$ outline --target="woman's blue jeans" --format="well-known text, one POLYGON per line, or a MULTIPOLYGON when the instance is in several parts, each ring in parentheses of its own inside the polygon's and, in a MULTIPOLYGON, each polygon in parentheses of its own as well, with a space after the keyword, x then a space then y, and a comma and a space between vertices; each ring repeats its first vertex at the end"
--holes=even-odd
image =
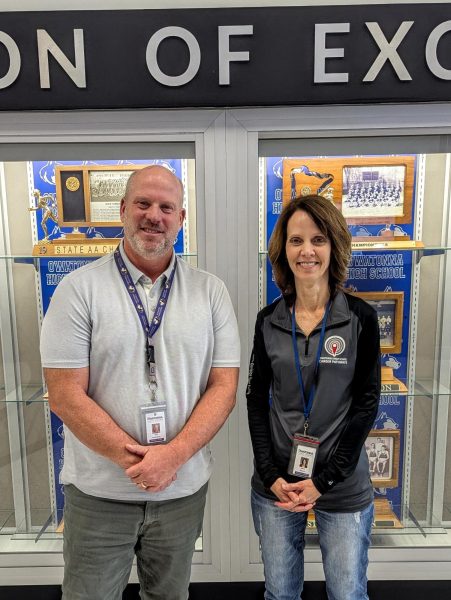
MULTIPOLYGON (((329 600, 368 600, 367 589, 368 552, 374 508, 372 503, 362 511, 352 513, 332 512, 315 509, 315 516, 326 582, 326 587, 329 600)), ((265 578, 265 600, 299 600, 303 588, 304 578, 304 539, 307 517, 307 513, 297 513, 286 511, 275 506, 274 502, 252 491, 251 502, 255 529, 260 539, 265 578)))

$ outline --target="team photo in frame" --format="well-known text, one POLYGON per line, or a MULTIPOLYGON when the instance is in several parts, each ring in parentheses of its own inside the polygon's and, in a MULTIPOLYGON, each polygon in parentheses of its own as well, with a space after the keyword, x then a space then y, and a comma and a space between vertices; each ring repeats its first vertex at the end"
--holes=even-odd
POLYGON ((367 166, 363 165, 355 166, 346 165, 343 169, 342 214, 347 220, 355 218, 365 220, 366 218, 381 217, 386 222, 398 217, 403 217, 405 209, 404 204, 406 200, 404 192, 406 169, 406 165, 387 165, 377 166, 373 165, 367 166))

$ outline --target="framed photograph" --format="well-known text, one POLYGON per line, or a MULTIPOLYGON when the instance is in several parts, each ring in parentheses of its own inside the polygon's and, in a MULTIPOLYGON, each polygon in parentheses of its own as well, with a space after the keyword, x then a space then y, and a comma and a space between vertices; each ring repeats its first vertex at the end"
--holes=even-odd
POLYGON ((300 195, 319 194, 334 202, 341 211, 349 224, 404 224, 412 222, 412 210, 415 156, 399 156, 320 158, 288 158, 283 160, 283 204, 300 195))
POLYGON ((404 191, 405 187, 406 165, 384 165, 378 166, 370 165, 368 166, 343 166, 342 214, 347 219, 357 218, 361 219, 381 216, 385 220, 391 222, 393 218, 403 217, 405 197, 404 191))
POLYGON ((58 224, 62 227, 122 227, 120 216, 120 202, 124 194, 127 181, 132 172, 143 167, 145 165, 110 165, 106 166, 88 165, 81 166, 56 166, 55 170, 58 213, 58 224))
POLYGON ((404 292, 353 292, 353 295, 360 297, 374 307, 378 315, 378 319, 380 335, 380 345, 382 353, 390 353, 395 354, 401 352, 402 340, 403 308, 404 292))
POLYGON ((401 430, 377 429, 372 429, 365 443, 365 449, 368 457, 370 474, 374 487, 397 487, 399 483, 400 432, 401 430))

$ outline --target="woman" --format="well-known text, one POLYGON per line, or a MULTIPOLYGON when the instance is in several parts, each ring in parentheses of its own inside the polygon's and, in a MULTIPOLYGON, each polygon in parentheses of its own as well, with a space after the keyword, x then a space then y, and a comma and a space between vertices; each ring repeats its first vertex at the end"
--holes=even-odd
POLYGON ((360 299, 343 292, 351 251, 351 238, 344 218, 330 201, 319 196, 305 196, 293 201, 283 209, 270 240, 269 255, 276 283, 282 291, 282 297, 258 313, 247 393, 249 424, 255 459, 255 468, 252 480, 252 507, 255 527, 260 539, 266 584, 265 600, 299 600, 304 580, 303 551, 307 512, 314 508, 329 600, 367 600, 366 572, 373 512, 373 491, 364 443, 376 416, 380 390, 380 354, 377 315, 374 309, 360 299), (309 457, 307 468, 301 466, 301 457, 309 457))

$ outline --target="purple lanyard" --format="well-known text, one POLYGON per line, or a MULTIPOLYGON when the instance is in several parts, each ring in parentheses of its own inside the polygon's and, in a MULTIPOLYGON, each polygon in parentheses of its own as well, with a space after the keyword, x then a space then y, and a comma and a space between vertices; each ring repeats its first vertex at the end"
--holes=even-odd
POLYGON ((295 364, 300 391, 301 399, 304 409, 305 424, 304 425, 304 434, 307 433, 309 417, 311 412, 315 394, 319 371, 319 367, 322 348, 324 341, 326 324, 331 305, 331 300, 327 304, 323 319, 319 343, 315 363, 313 382, 308 395, 308 401, 302 375, 299 352, 296 337, 296 329, 295 304, 293 304, 292 317, 292 339, 295 364))
POLYGON ((163 287, 162 291, 158 300, 156 308, 150 324, 136 287, 120 253, 119 249, 116 249, 114 253, 115 262, 128 293, 136 310, 146 337, 146 359, 149 369, 149 383, 152 394, 152 401, 155 401, 157 384, 156 376, 155 353, 152 338, 159 328, 162 321, 173 282, 177 265, 177 258, 175 258, 174 266, 170 275, 163 287))

